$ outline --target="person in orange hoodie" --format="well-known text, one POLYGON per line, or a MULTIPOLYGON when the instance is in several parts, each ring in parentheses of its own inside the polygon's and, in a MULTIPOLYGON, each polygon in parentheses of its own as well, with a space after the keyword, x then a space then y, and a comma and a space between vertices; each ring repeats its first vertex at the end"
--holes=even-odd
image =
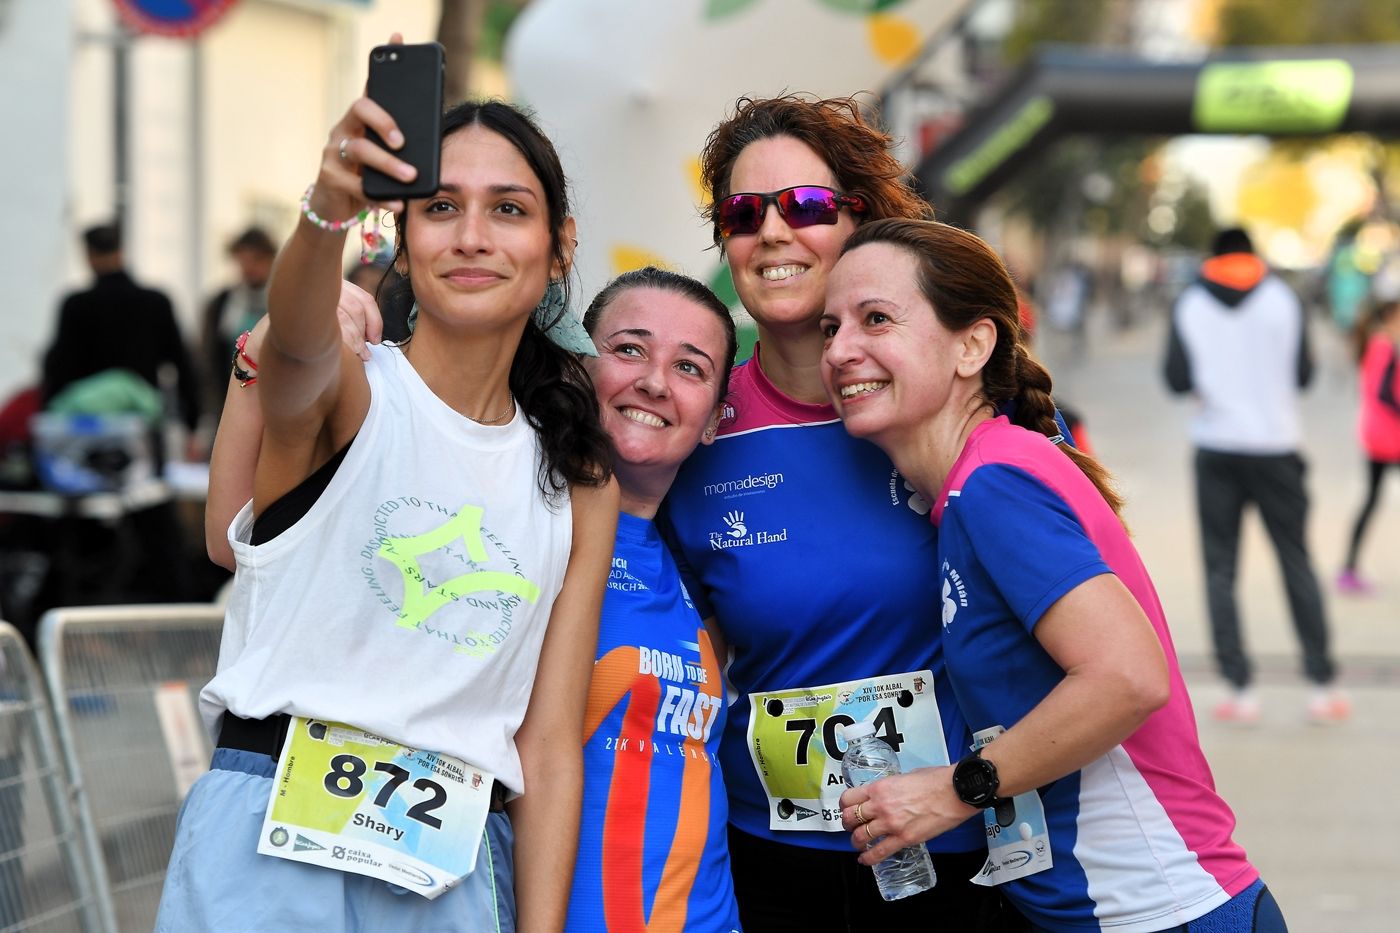
POLYGON ((1260 718, 1259 702, 1250 689, 1252 669, 1242 641, 1234 591, 1242 516, 1249 503, 1257 508, 1279 558, 1292 618, 1302 650, 1305 674, 1316 688, 1306 711, 1313 722, 1341 720, 1350 715, 1347 700, 1333 686, 1337 671, 1328 644, 1328 626, 1321 594, 1306 543, 1307 494, 1303 480, 1306 467, 1299 450, 1301 435, 1297 393, 1310 381, 1313 369, 1304 310, 1296 294, 1255 254, 1250 238, 1242 228, 1221 230, 1198 279, 1183 291, 1172 312, 1165 376, 1170 388, 1178 394, 1192 393, 1199 404, 1190 428, 1194 445, 1197 498, 1211 627, 1218 667, 1232 690, 1214 710, 1216 719, 1248 723, 1260 718))

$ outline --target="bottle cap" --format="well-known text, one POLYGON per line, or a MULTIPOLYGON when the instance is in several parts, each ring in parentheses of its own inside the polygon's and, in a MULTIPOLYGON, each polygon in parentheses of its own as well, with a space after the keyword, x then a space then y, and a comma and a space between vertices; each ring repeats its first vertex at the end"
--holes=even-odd
POLYGON ((875 734, 876 728, 874 724, 870 722, 861 722, 845 726, 844 735, 847 742, 852 742, 864 737, 870 736, 875 734))

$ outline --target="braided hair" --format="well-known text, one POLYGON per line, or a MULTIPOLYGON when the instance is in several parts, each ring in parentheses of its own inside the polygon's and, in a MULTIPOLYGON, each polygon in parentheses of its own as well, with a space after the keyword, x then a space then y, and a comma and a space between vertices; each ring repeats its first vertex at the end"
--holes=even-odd
POLYGON ((958 333, 984 317, 996 327, 996 343, 982 371, 981 399, 994 411, 1006 411, 1012 423, 1057 440, 1057 447, 1079 467, 1117 515, 1121 513, 1123 499, 1115 487, 1111 474, 1092 456, 1062 441, 1049 371, 1030 353, 1012 278, 993 249, 975 234, 942 223, 888 218, 859 226, 844 245, 843 254, 869 243, 885 243, 902 248, 916 258, 919 289, 944 327, 958 333))

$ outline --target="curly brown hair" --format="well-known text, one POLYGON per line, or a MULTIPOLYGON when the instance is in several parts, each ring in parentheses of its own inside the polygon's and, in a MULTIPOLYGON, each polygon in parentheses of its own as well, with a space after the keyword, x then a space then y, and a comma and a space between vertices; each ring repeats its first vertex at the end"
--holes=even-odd
POLYGON ((1011 402, 1010 422, 1056 440, 1058 448, 1080 468, 1117 515, 1124 505, 1110 473, 1092 456, 1064 442, 1057 418, 1050 373, 1031 353, 1020 316, 1015 284, 999 256, 985 241, 970 232, 941 223, 902 219, 890 219, 862 226, 844 243, 843 256, 865 244, 883 243, 902 248, 916 259, 917 285, 942 325, 952 332, 962 331, 984 317, 990 319, 996 328, 996 344, 982 370, 981 398, 995 411, 1011 402))
POLYGON ((856 217, 858 221, 896 217, 932 220, 934 210, 908 183, 906 169, 891 152, 893 141, 889 135, 866 121, 853 97, 813 100, 798 94, 765 99, 739 98, 733 113, 717 125, 708 137, 701 153, 701 180, 709 199, 702 210, 713 226, 714 243, 723 250, 723 241, 716 220, 716 204, 729 196, 732 168, 740 153, 752 143, 776 136, 790 136, 810 146, 831 169, 841 192, 862 198, 867 209, 856 217))

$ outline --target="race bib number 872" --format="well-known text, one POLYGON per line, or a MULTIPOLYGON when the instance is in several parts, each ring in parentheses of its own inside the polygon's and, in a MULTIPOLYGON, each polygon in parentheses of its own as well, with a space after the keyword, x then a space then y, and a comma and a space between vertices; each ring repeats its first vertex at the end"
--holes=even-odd
POLYGON ((931 672, 922 671, 808 688, 752 693, 748 737, 751 757, 769 800, 770 829, 842 832, 838 799, 845 788, 841 775, 841 762, 846 746, 842 727, 859 722, 872 722, 880 736, 898 753, 902 770, 949 764, 931 672))
POLYGON ((493 775, 456 758, 403 747, 350 725, 294 718, 278 764, 258 849, 259 853, 383 879, 431 899, 437 897, 473 871, 490 804, 493 775))

